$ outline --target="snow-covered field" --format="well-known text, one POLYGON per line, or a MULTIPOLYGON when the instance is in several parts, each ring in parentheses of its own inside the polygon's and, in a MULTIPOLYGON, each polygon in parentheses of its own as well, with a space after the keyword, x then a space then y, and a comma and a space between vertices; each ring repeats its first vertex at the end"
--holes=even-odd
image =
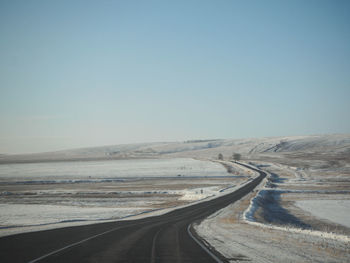
POLYGON ((298 207, 308 212, 317 217, 328 220, 346 226, 350 228, 350 200, 300 200, 295 203, 298 207))
POLYGON ((242 219, 242 214, 249 204, 250 199, 254 197, 254 193, 220 211, 206 219, 199 224, 194 226, 197 233, 207 242, 227 258, 230 263, 238 262, 271 263, 269 262, 280 263, 311 262, 349 262, 350 258, 350 251, 349 242, 310 235, 306 233, 300 232, 282 231, 278 229, 261 227, 260 225, 248 224, 242 219))
POLYGON ((22 226, 26 225, 31 226, 30 223, 34 225, 39 225, 64 223, 80 221, 92 221, 113 219, 114 217, 118 216, 117 218, 136 213, 139 211, 141 212, 145 209, 139 208, 122 208, 100 207, 96 206, 92 207, 81 207, 57 205, 37 204, 0 204, 0 209, 2 212, 0 223, 9 227, 22 226))
POLYGON ((131 216, 146 216, 158 211, 185 205, 230 191, 237 185, 247 179, 241 176, 242 170, 238 168, 232 170, 236 175, 227 173, 226 167, 217 162, 180 158, 174 159, 126 160, 69 162, 14 164, 6 164, 0 165, 0 236, 16 233, 65 226, 90 223, 127 218, 131 216))
POLYGON ((99 161, 55 162, 47 163, 33 163, 11 164, 4 164, 0 165, 0 183, 31 183, 35 182, 42 183, 46 183, 67 182, 71 183, 78 182, 96 182, 118 180, 137 178, 160 177, 173 177, 182 176, 186 177, 227 176, 226 171, 223 166, 217 163, 197 160, 186 158, 177 158, 173 159, 121 160, 99 161))
POLYGON ((17 232, 93 222, 108 219, 138 218, 147 215, 163 213, 172 209, 217 196, 232 191, 256 175, 244 167, 227 162, 234 153, 241 153, 243 161, 269 172, 269 176, 258 189, 243 199, 220 211, 195 226, 196 232, 232 262, 350 262, 350 229, 349 225, 350 211, 350 134, 336 134, 330 135, 298 136, 232 140, 200 140, 181 142, 120 145, 70 150, 51 153, 12 156, 0 155, 0 225, 0 236, 17 232), (16 208, 23 211, 32 207, 34 211, 45 211, 45 217, 30 211, 20 214, 16 208), (223 154, 225 161, 221 163, 217 159, 219 153, 223 154), (57 215, 60 209, 65 216, 57 215), (230 175, 225 171, 231 166, 230 175))
POLYGON ((349 225, 350 211, 349 207, 350 195, 350 187, 349 175, 337 171, 338 167, 326 166, 322 169, 315 169, 310 161, 308 169, 301 169, 297 167, 276 163, 266 162, 255 160, 253 164, 269 172, 269 176, 262 183, 250 196, 222 210, 195 226, 197 233, 220 252, 233 262, 350 262, 350 230, 349 225))

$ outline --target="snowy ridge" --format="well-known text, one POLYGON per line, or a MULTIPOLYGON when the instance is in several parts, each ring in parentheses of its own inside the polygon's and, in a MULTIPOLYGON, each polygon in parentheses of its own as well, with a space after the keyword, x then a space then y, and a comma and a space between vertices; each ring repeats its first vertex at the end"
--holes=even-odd
POLYGON ((207 158, 214 158, 221 152, 225 157, 232 156, 232 152, 237 152, 247 156, 261 155, 270 155, 300 152, 321 153, 325 151, 335 154, 350 154, 350 134, 332 134, 330 135, 288 136, 280 137, 253 138, 241 139, 198 140, 179 142, 166 142, 134 144, 103 146, 44 153, 9 155, 0 155, 0 163, 33 162, 67 160, 99 160, 122 159, 157 158, 188 157, 207 158))

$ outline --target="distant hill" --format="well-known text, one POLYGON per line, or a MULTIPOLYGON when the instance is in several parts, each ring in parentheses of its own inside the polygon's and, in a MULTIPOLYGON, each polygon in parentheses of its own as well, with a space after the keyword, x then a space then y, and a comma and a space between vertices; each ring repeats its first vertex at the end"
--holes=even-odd
POLYGON ((275 158, 279 156, 291 156, 291 154, 316 154, 321 155, 325 153, 339 156, 340 155, 350 156, 350 134, 336 134, 334 135, 323 135, 301 136, 255 138, 237 139, 194 140, 181 142, 166 142, 116 145, 86 148, 52 152, 16 155, 0 155, 0 163, 63 161, 124 159, 143 158, 161 158, 180 157, 203 158, 216 158, 219 153, 223 154, 225 158, 231 157, 234 152, 239 153, 246 159, 255 159, 263 156, 271 158, 275 158))

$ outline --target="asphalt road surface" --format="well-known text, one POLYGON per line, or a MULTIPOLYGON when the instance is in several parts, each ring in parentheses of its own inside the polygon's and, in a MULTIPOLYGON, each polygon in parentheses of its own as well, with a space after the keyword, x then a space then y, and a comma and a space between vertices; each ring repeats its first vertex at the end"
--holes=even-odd
POLYGON ((137 262, 144 263, 163 262, 167 263, 194 262, 202 263, 211 262, 228 262, 225 258, 212 248, 206 248, 204 244, 191 228, 191 224, 207 217, 218 210, 240 199, 254 189, 267 174, 257 170, 261 175, 237 191, 215 199, 172 211, 164 215, 135 220, 70 227, 43 231, 20 234, 0 238, 0 262, 33 262, 137 262))

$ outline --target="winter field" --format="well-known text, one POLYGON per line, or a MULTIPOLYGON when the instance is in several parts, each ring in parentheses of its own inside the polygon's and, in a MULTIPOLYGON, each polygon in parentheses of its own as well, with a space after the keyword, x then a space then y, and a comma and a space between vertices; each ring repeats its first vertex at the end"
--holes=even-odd
POLYGON ((271 149, 279 149, 275 151, 263 151, 246 155, 246 161, 254 166, 267 171, 269 175, 258 188, 255 192, 238 202, 218 212, 214 215, 195 226, 196 231, 211 245, 233 262, 350 262, 350 157, 349 136, 338 140, 342 136, 323 138, 305 138, 289 142, 280 143, 271 149), (290 150, 291 146, 297 149, 290 150), (317 145, 312 141, 316 139, 317 145))
POLYGON ((268 172, 268 176, 256 190, 241 200, 221 210, 201 222, 195 222, 195 230, 208 244, 216 249, 232 262, 350 262, 350 135, 321 135, 234 140, 202 140, 181 142, 125 145, 80 149, 50 153, 12 156, 0 155, 0 225, 0 235, 79 224, 135 218, 163 213, 175 208, 206 200, 233 191, 258 174, 231 161, 232 152, 241 153, 242 162, 268 172), (224 154, 224 161, 217 161, 218 153, 224 154))
POLYGON ((264 170, 270 171, 270 175, 253 193, 241 200, 223 209, 195 226, 197 233, 224 255, 233 262, 348 262, 350 258, 350 230, 349 226, 350 210, 347 209, 350 202, 349 185, 342 180, 331 185, 319 182, 315 177, 311 183, 304 179, 298 183, 300 179, 288 169, 283 166, 270 164, 263 164, 264 170), (277 177, 277 172, 282 175, 277 177))
POLYGON ((128 218, 135 215, 144 216, 178 206, 185 205, 195 201, 202 200, 230 190, 244 180, 244 170, 236 169, 236 175, 228 174, 224 166, 216 162, 195 160, 187 158, 177 158, 175 159, 127 160, 41 163, 7 164, 0 165, 0 184, 1 188, 0 197, 0 236, 16 233, 42 229, 128 218))

